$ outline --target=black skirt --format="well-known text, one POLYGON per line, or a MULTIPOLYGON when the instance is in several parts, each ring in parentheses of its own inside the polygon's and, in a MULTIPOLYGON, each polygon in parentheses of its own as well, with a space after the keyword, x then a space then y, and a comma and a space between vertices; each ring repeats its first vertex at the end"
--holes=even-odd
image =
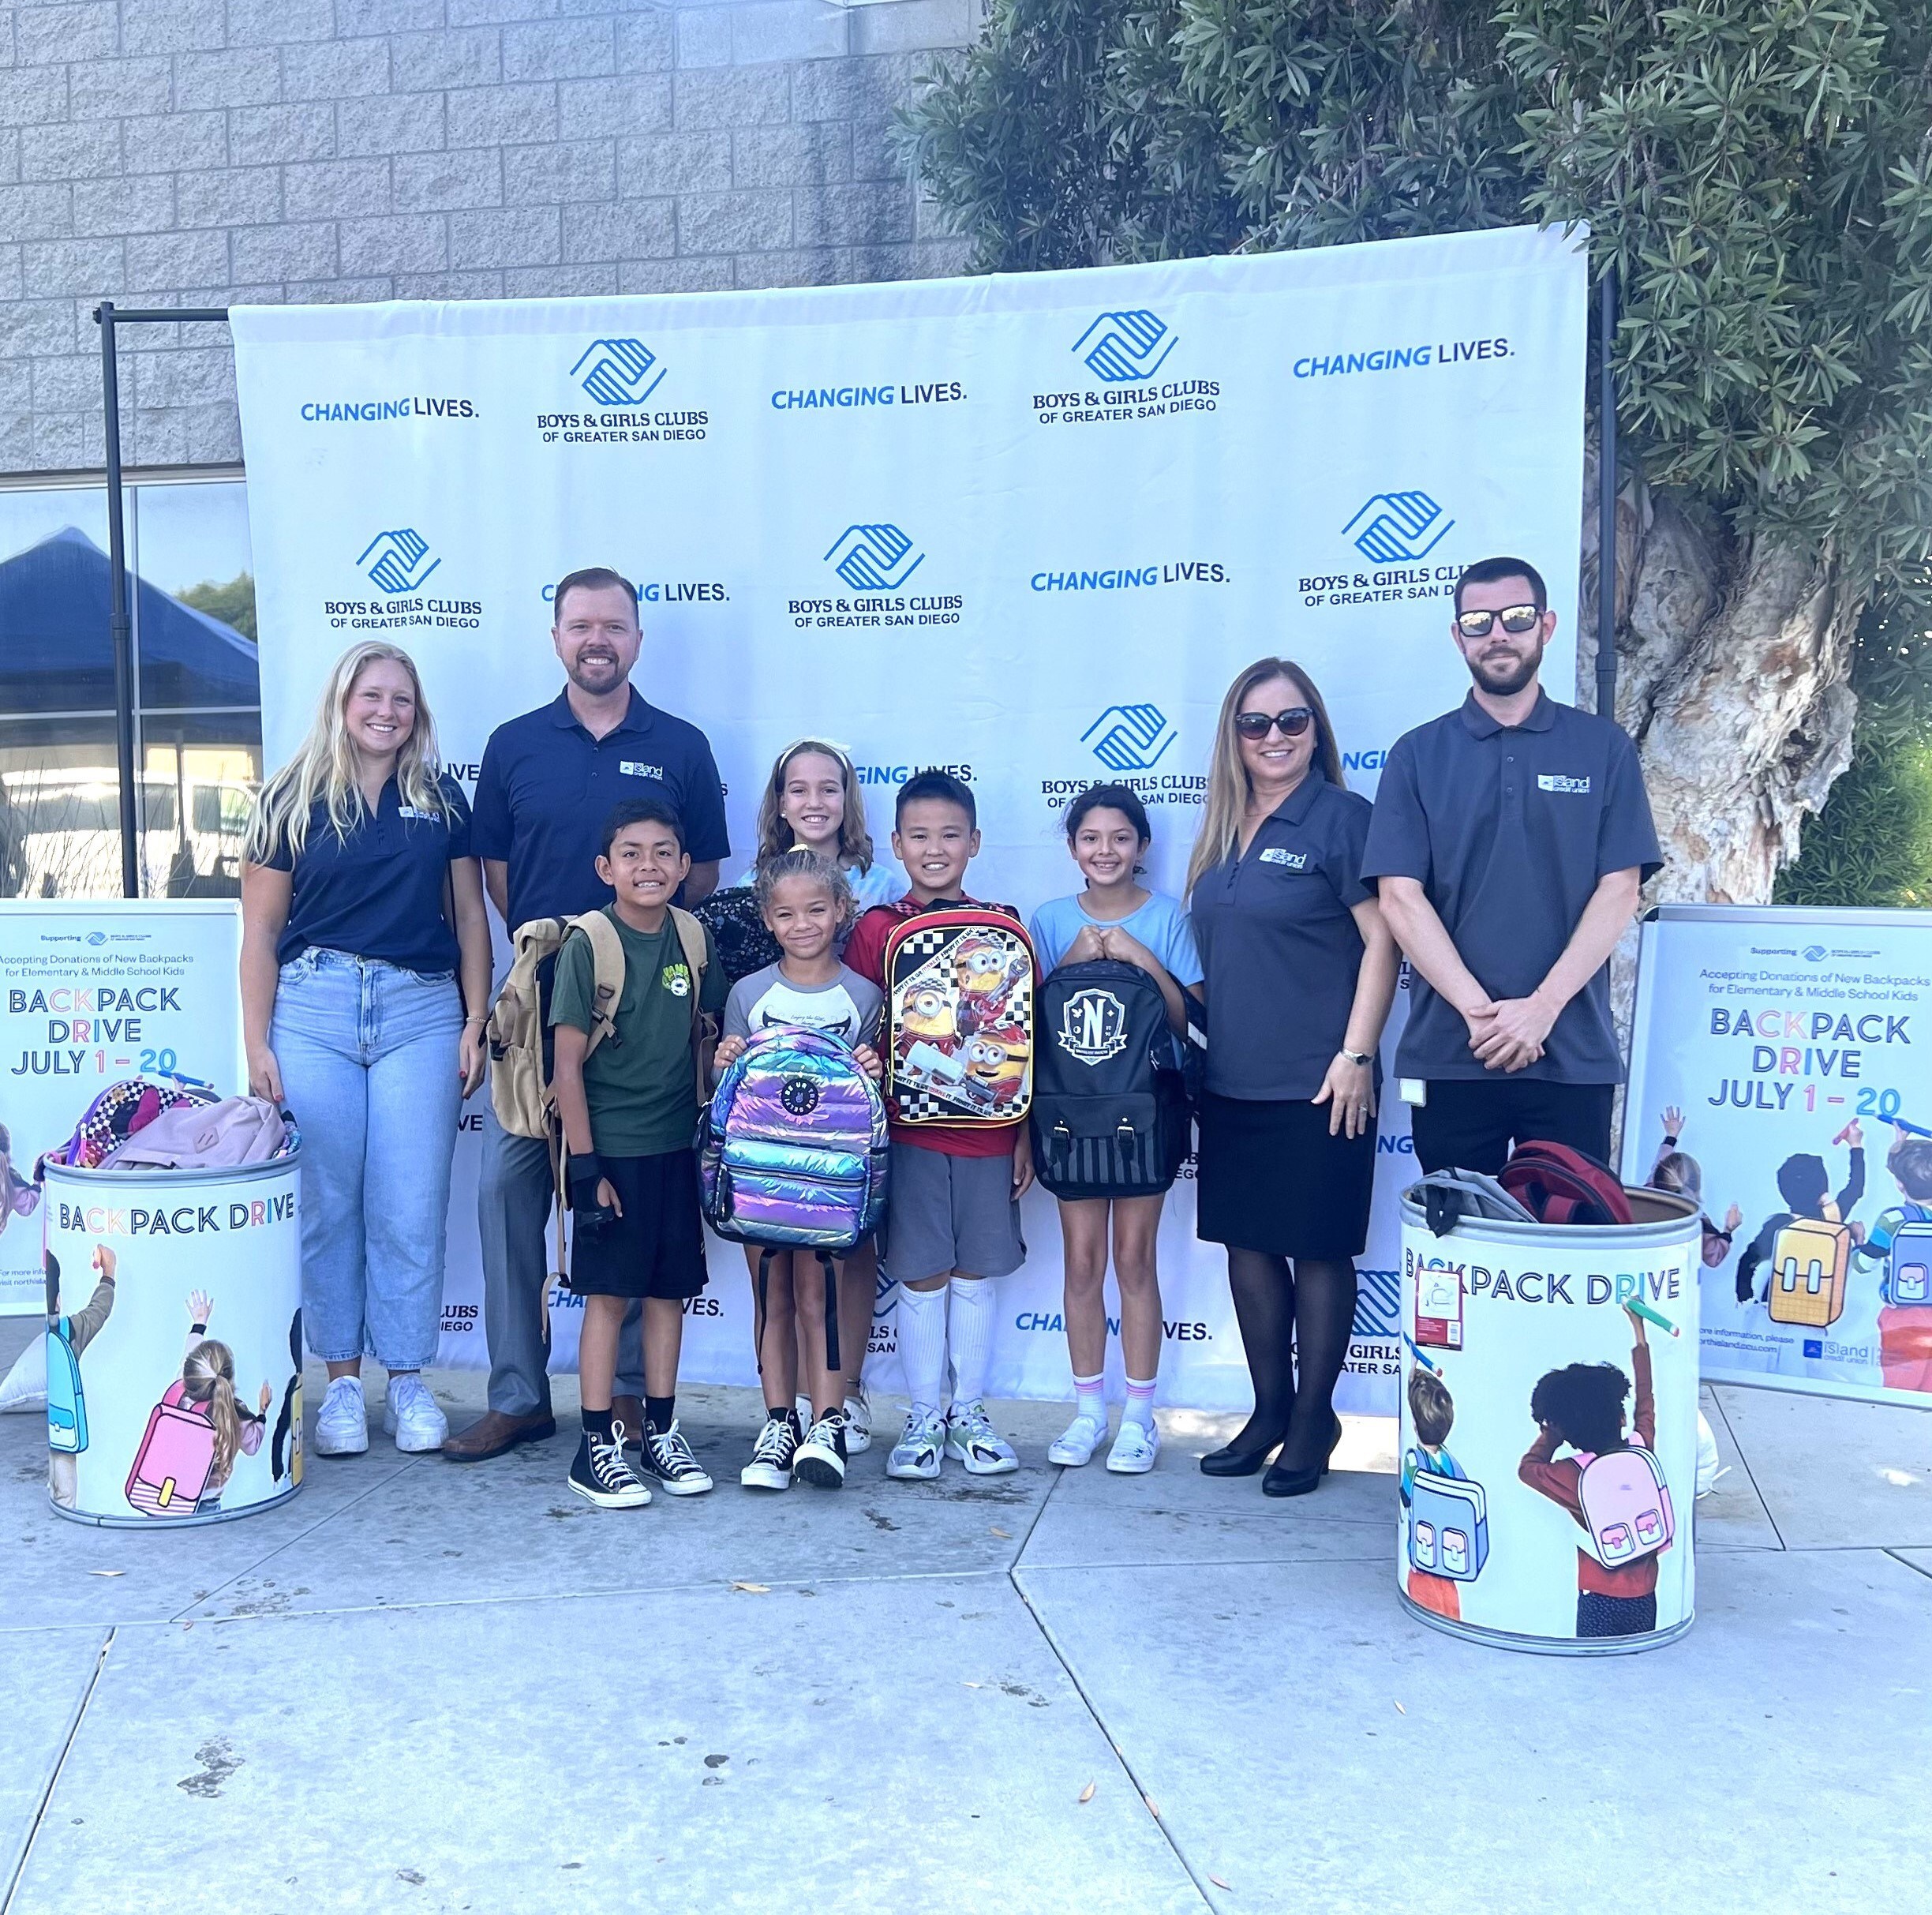
POLYGON ((1330 1107, 1304 1101, 1258 1101, 1231 1099, 1208 1093, 1200 1107, 1196 1235, 1202 1240, 1282 1257, 1331 1260, 1357 1257, 1365 1247, 1374 1176, 1376 1126, 1354 1139, 1329 1134, 1330 1107))

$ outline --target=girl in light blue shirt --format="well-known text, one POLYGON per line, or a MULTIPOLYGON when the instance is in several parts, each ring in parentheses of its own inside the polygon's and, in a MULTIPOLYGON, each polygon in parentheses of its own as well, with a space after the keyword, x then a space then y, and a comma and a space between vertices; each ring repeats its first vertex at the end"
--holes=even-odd
MULTIPOLYGON (((1164 1195, 1060 1201, 1065 1276, 1065 1314, 1076 1396, 1076 1415, 1065 1433, 1049 1448, 1049 1460, 1069 1467, 1085 1464, 1107 1432, 1104 1371, 1106 1335, 1103 1290, 1110 1247, 1121 1302, 1121 1336, 1127 1384, 1127 1405, 1106 1463, 1112 1471, 1139 1474, 1152 1468, 1159 1448, 1153 1405, 1163 1331, 1155 1246, 1164 1195)), ((1083 891, 1042 905, 1029 928, 1043 979, 1061 965, 1106 958, 1144 969, 1160 988, 1176 1032, 1186 1028, 1182 987, 1198 985, 1204 975, 1185 909, 1178 900, 1140 885, 1136 872, 1151 841, 1148 815, 1140 798, 1124 785, 1101 785, 1087 789, 1068 805, 1065 828, 1070 853, 1087 881, 1083 891)))

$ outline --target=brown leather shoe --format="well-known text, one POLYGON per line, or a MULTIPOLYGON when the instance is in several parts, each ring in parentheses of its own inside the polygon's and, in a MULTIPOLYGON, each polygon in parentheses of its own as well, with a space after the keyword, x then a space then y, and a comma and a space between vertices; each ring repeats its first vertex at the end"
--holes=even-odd
POLYGON ((547 1410, 516 1417, 491 1410, 461 1433, 445 1439, 442 1452, 447 1458, 460 1462, 481 1461, 500 1456, 520 1444, 544 1441, 555 1435, 557 1428, 553 1415, 547 1410))
POLYGON ((627 1448, 641 1448, 645 1409, 642 1399, 636 1396, 616 1395, 612 1397, 612 1414, 614 1419, 622 1423, 624 1431, 624 1445, 627 1448))

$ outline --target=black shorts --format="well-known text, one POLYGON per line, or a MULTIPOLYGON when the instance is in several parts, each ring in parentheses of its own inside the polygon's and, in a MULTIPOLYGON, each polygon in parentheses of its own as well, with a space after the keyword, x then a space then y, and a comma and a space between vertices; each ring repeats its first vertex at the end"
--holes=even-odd
POLYGON ((623 1215, 593 1240, 573 1234, 569 1287, 576 1295, 687 1299, 698 1295, 708 1282, 695 1154, 686 1149, 649 1156, 601 1158, 603 1173, 616 1193, 623 1215))

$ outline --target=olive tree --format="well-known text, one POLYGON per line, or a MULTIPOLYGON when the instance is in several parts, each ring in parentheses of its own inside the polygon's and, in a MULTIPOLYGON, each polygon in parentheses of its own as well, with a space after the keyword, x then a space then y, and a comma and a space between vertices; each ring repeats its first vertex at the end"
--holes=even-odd
MULTIPOLYGON (((1664 896, 1762 901, 1852 754, 1859 630, 1911 631, 1932 601, 1932 6, 1901 0, 996 0, 983 39, 941 72, 906 118, 922 178, 989 269, 1017 270, 1321 245, 1529 222, 1589 223, 1593 271, 1616 271, 1621 314, 1610 348, 1619 402, 1618 715, 1638 740, 1668 845, 1664 896)), ((1593 473, 1582 538, 1587 596, 1597 590, 1593 473)), ((1596 613, 1586 605, 1583 676, 1589 681, 1596 613)))

